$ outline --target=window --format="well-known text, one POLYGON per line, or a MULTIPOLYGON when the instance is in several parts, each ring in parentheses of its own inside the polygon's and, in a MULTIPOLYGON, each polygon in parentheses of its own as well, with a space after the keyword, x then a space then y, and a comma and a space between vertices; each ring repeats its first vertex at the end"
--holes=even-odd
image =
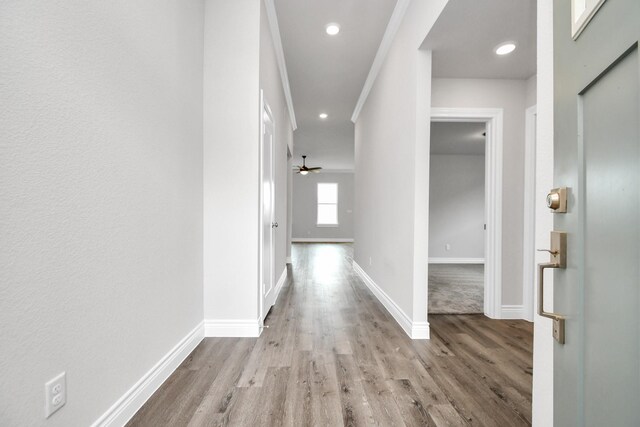
POLYGON ((338 183, 317 183, 317 226, 338 226, 338 183))

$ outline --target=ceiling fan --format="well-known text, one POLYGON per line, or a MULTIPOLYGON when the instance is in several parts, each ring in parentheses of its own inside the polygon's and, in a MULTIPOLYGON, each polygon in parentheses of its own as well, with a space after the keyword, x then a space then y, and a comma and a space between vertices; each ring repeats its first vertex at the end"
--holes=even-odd
POLYGON ((306 155, 302 155, 303 162, 303 166, 297 166, 293 167, 298 169, 299 170, 295 173, 298 173, 302 175, 306 175, 310 172, 319 173, 319 171, 323 168, 319 167, 312 167, 310 168, 306 166, 306 155))

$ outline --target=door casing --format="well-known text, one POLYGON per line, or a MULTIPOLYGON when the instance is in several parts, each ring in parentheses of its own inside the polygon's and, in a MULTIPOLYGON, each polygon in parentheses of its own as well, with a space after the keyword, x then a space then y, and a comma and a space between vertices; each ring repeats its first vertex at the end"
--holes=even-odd
POLYGON ((525 154, 524 177, 524 207, 523 252, 523 319, 534 322, 534 305, 535 260, 535 227, 536 207, 535 203, 536 189, 536 132, 537 108, 535 105, 528 108, 525 112, 525 154))
POLYGON ((485 215, 487 226, 485 241, 484 304, 484 314, 488 317, 496 319, 503 318, 502 309, 502 182, 503 160, 503 109, 497 108, 431 108, 431 122, 477 122, 486 123, 485 184, 485 215))

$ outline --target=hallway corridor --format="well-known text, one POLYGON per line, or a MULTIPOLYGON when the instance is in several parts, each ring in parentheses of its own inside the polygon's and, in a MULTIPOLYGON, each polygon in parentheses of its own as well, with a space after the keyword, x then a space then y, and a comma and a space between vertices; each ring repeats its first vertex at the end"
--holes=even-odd
POLYGON ((128 426, 211 426, 226 425, 249 426, 304 426, 379 425, 383 426, 464 425, 509 426, 529 425, 531 420, 532 324, 522 321, 495 321, 480 315, 430 315, 431 340, 411 341, 356 275, 351 267, 352 249, 351 244, 296 244, 293 248, 293 266, 289 273, 292 280, 284 287, 266 322, 267 326, 260 338, 206 338, 133 418, 128 426))

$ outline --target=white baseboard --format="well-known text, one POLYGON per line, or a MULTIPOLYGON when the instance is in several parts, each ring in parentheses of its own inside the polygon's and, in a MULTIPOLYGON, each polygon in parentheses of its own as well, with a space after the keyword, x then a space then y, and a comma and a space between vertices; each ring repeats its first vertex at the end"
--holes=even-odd
POLYGON ((413 339, 430 339, 430 328, 429 323, 425 321, 426 322, 413 322, 412 325, 411 333, 410 337, 413 339))
POLYGON ((275 295, 274 304, 276 303, 280 292, 282 288, 286 283, 288 279, 286 265, 276 285, 275 291, 275 295))
POLYGON ((292 238, 292 243, 350 243, 354 242, 354 238, 292 238))
POLYGON ((204 324, 204 333, 205 337, 259 337, 261 331, 258 319, 205 319, 204 324))
POLYGON ((524 319, 524 309, 523 305, 502 305, 501 310, 501 319, 524 319))
POLYGON ((429 258, 428 261, 429 264, 485 264, 485 258, 449 258, 441 257, 443 258, 436 257, 432 258, 429 258))
POLYGON ((354 270, 361 278, 366 285, 377 298, 407 334, 411 339, 430 339, 430 331, 428 322, 412 322, 411 318, 381 289, 354 260, 353 265, 354 270))
POLYGON ((92 425, 93 427, 124 426, 153 394, 197 346, 204 339, 204 333, 203 322, 201 322, 175 346, 165 355, 96 421, 92 425))

